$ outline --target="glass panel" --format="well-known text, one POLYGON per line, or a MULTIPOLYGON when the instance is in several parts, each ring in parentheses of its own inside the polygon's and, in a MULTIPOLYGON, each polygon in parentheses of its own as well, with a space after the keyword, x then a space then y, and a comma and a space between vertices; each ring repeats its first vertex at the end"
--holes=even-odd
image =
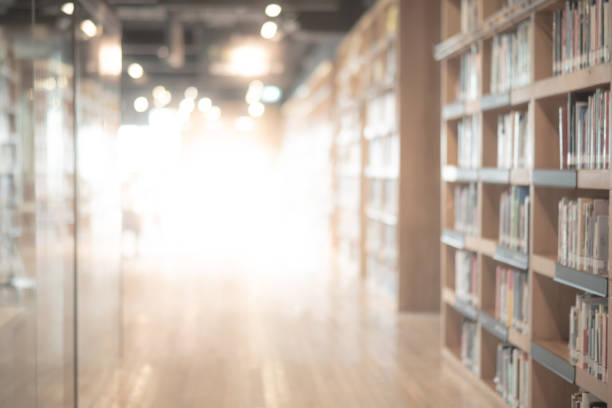
POLYGON ((77 142, 77 215, 77 272, 78 388, 79 406, 111 406, 110 396, 114 395, 120 347, 120 217, 119 188, 115 150, 116 139, 119 122, 121 58, 120 29, 119 21, 101 1, 80 1, 81 6, 76 10, 75 31, 77 142))
POLYGON ((74 105, 72 55, 72 17, 60 11, 59 4, 22 1, 0 9, 0 385, 0 405, 14 407, 32 407, 44 402, 44 407, 71 407, 74 401, 74 261, 73 122, 74 105))

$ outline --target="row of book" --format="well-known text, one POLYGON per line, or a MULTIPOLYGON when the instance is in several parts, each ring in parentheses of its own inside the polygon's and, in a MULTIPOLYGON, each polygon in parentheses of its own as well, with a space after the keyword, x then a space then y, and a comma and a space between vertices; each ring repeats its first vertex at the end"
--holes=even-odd
POLYGON ((368 208, 384 212, 390 214, 397 214, 399 200, 398 193, 398 185, 397 180, 386 180, 372 179, 368 181, 368 208))
POLYGON ((395 92, 388 92, 370 100, 366 106, 366 117, 364 131, 365 138, 370 138, 391 133, 397 129, 396 100, 396 96, 395 92))
POLYGON ((498 394, 512 407, 528 407, 528 355, 519 349, 510 345, 499 343, 497 347, 496 374, 494 380, 498 394))
POLYGON ((475 322, 465 318, 462 324, 460 357, 463 364, 475 373, 479 372, 479 347, 478 324, 475 322))
POLYGON ((456 298, 473 305, 478 306, 478 273, 477 256, 475 253, 461 250, 457 250, 455 253, 455 294, 456 298))
POLYGON ((529 187, 521 186, 511 186, 508 190, 503 192, 500 199, 499 240, 500 245, 519 252, 528 253, 529 245, 529 222, 530 204, 529 187))
POLYGON ((609 132, 610 90, 598 89, 594 92, 588 93, 569 92, 567 107, 559 107, 559 129, 560 169, 609 169, 609 132))
POLYGON ((579 198, 573 201, 565 197, 558 202, 558 262, 563 265, 597 275, 608 275, 608 235, 609 204, 607 199, 579 198))
POLYGON ((478 236, 477 215, 477 187, 475 183, 470 183, 467 185, 457 185, 454 189, 454 203, 455 207, 454 212, 454 229, 459 232, 469 235, 478 236))
POLYGON ((580 392, 572 394, 571 399, 571 408, 607 408, 607 403, 602 401, 592 394, 584 391, 580 391, 580 392))
POLYGON ((497 35, 492 39, 491 50, 491 63, 490 90, 491 94, 505 92, 513 88, 523 86, 531 82, 531 63, 530 40, 532 33, 532 26, 529 20, 518 25, 516 32, 513 32, 497 35))
POLYGON ((461 0, 461 31, 465 33, 475 30, 478 26, 478 0, 461 0))
POLYGON ((553 11, 553 75, 559 75, 610 61, 609 37, 610 33, 610 4, 609 0, 566 0, 564 8, 553 11))
POLYGON ((606 382, 608 378, 607 339, 608 305, 608 299, 604 297, 599 297, 588 294, 576 295, 576 304, 570 308, 570 322, 569 345, 572 362, 601 381, 606 382))
POLYGON ((480 55, 478 47, 473 44, 469 51, 461 55, 460 60, 460 73, 459 88, 457 94, 457 100, 472 100, 478 98, 480 89, 479 83, 480 79, 480 55))
POLYGON ((528 134, 528 117, 527 112, 521 111, 514 111, 507 113, 498 115, 497 136, 497 167, 502 169, 521 168, 530 168, 532 161, 530 151, 530 146, 528 134))
POLYGON ((459 120, 457 125, 458 147, 458 165, 462 168, 476 168, 480 167, 481 160, 480 159, 481 146, 480 133, 480 123, 478 115, 474 115, 463 118, 459 120))
POLYGON ((370 141, 368 151, 368 158, 369 156, 368 166, 378 169, 382 168, 389 169, 395 169, 399 168, 399 153, 400 143, 399 138, 396 134, 392 136, 374 139, 370 141))
POLYGON ((509 327, 513 327, 525 334, 528 330, 528 308, 529 303, 528 280, 528 275, 524 272, 500 266, 497 266, 496 271, 495 304, 495 318, 509 327))

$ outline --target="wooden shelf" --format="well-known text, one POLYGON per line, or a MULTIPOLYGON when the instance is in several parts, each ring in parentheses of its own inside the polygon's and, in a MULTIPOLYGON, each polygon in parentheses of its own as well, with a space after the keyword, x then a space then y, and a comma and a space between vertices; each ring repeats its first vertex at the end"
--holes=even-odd
POLYGON ((506 248, 502 246, 498 245, 495 250, 493 258, 494 259, 499 262, 509 265, 518 269, 527 270, 529 267, 529 255, 524 253, 506 248))
POLYGON ((580 368, 576 367, 575 372, 575 384, 581 388, 593 394, 597 397, 603 401, 607 403, 610 401, 610 396, 608 386, 609 385, 600 381, 595 377, 584 370, 580 368))
POLYGON ((447 165, 442 168, 442 180, 446 182, 476 182, 479 177, 479 171, 476 169, 471 169, 461 168, 454 166, 447 165))
POLYGON ((575 368, 571 363, 567 342, 557 341, 549 340, 551 341, 544 341, 532 342, 531 347, 531 355, 534 360, 571 384, 573 384, 575 379, 575 368))
POLYGON ((577 187, 581 189, 591 189, 610 190, 610 175, 608 170, 577 170, 577 187))
POLYGON ((551 256, 538 255, 534 254, 531 258, 531 264, 533 271, 540 274, 548 277, 554 280, 555 274, 555 269, 556 261, 555 257, 551 256))

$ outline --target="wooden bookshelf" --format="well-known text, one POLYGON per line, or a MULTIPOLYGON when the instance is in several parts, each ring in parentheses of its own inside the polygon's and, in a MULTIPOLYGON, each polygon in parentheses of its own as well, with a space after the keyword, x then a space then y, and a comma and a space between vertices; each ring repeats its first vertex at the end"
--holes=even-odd
MULTIPOLYGON (((552 13, 566 4, 560 0, 525 0, 505 9, 503 1, 479 0, 479 26, 470 32, 461 32, 461 0, 441 0, 441 42, 434 47, 434 57, 441 65, 440 121, 441 163, 441 297, 443 354, 487 389, 495 393, 496 344, 507 343, 528 354, 528 404, 520 408, 549 408, 569 405, 571 394, 581 388, 610 403, 612 386, 599 380, 572 361, 568 347, 570 307, 574 305, 576 295, 586 293, 606 298, 610 309, 610 276, 596 276, 561 266, 557 261, 558 202, 563 197, 611 198, 612 172, 606 169, 578 170, 559 170, 558 107, 567 103, 568 92, 593 91, 598 88, 610 89, 612 82, 612 63, 604 63, 557 76, 552 73, 552 13), (517 263, 498 255, 500 193, 511 186, 528 186, 531 205, 529 216, 529 244, 524 264, 528 285, 528 328, 524 333, 495 319, 495 266, 508 263, 516 268, 517 263), (496 35, 515 31, 525 21, 532 22, 529 43, 530 66, 528 83, 497 94, 489 93, 491 70, 491 43, 496 35), (517 110, 527 112, 528 148, 532 155, 532 163, 521 168, 497 169, 497 115, 517 110), (476 254, 478 269, 478 300, 474 305, 463 306, 455 293, 454 258, 456 251, 469 251, 476 254), (454 229, 454 187, 473 183, 477 189, 477 233, 469 236, 454 229), (457 125, 462 119, 474 115, 480 125, 474 136, 480 141, 479 167, 463 169, 458 163, 459 147, 457 125), (460 81, 460 57, 471 49, 478 49, 478 95, 468 100, 457 98, 460 81), (461 337, 464 318, 478 323, 479 371, 476 375, 461 362, 461 337)), ((612 349, 612 342, 608 336, 608 349, 612 349)), ((610 253, 612 241, 608 240, 610 253)))

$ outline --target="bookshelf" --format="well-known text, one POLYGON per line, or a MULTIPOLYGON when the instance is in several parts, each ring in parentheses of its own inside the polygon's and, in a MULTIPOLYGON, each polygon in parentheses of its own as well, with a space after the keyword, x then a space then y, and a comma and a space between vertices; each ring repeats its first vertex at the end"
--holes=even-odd
POLYGON ((384 293, 401 310, 435 310, 439 307, 438 266, 430 260, 438 258, 434 249, 439 238, 435 232, 439 223, 439 215, 430 211, 438 203, 439 191, 435 186, 440 174, 431 171, 433 158, 437 157, 440 142, 427 136, 437 128, 439 119, 438 78, 439 66, 431 57, 431 49, 439 36, 439 9, 435 3, 419 4, 403 0, 379 0, 358 22, 338 46, 335 64, 335 135, 333 149, 333 170, 335 209, 334 235, 339 268, 358 274, 372 287, 384 293), (423 38, 427 41, 403 41, 410 38, 423 38))
MULTIPOLYGON (((610 401, 610 382, 597 376, 603 368, 588 369, 600 359, 607 360, 603 350, 611 345, 607 332, 608 313, 599 315, 603 334, 595 344, 595 362, 584 362, 570 352, 569 344, 572 329, 569 316, 579 297, 609 309, 609 269, 605 265, 598 275, 592 271, 600 261, 593 249, 597 238, 576 245, 577 264, 570 267, 561 254, 575 242, 566 240, 575 233, 563 227, 568 207, 559 206, 562 198, 578 208, 573 228, 593 237, 605 237, 605 252, 611 251, 608 236, 611 173, 604 164, 610 143, 608 123, 611 119, 606 100, 612 79, 612 66, 604 48, 610 44, 609 30, 584 30, 592 36, 573 46, 590 50, 576 55, 569 66, 553 64, 571 50, 555 42, 560 19, 568 12, 565 1, 541 0, 476 0, 477 23, 469 29, 462 29, 462 13, 468 0, 441 0, 441 42, 434 47, 434 56, 441 68, 440 150, 441 154, 441 295, 443 355, 466 372, 484 391, 498 396, 499 406, 516 405, 524 408, 570 406, 573 394, 583 390, 606 402, 610 401), (520 387, 503 395, 497 361, 514 364, 514 370, 520 370, 520 387), (602 205, 601 213, 591 212, 588 228, 577 228, 583 209, 592 212, 595 205, 602 205), (588 112, 602 94, 604 109, 588 112), (562 168, 565 160, 578 160, 573 168, 562 168), (500 311, 512 310, 511 320, 500 316, 500 311), (474 191, 475 200, 466 200, 464 191, 474 191), (505 270, 512 271, 512 279, 504 282, 505 270), (563 111, 578 112, 568 120, 563 111), (602 223, 594 236, 592 228, 598 221, 602 223), (582 150, 573 152, 566 141, 582 150), (498 357, 503 349, 510 357, 498 357), (516 320, 524 314, 525 325, 516 320), (469 253, 474 262, 465 263, 469 253), (472 221, 466 229, 464 219, 472 221), (568 98, 586 98, 577 102, 568 98)), ((602 21, 609 11, 609 2, 594 2, 585 21, 602 21)))

